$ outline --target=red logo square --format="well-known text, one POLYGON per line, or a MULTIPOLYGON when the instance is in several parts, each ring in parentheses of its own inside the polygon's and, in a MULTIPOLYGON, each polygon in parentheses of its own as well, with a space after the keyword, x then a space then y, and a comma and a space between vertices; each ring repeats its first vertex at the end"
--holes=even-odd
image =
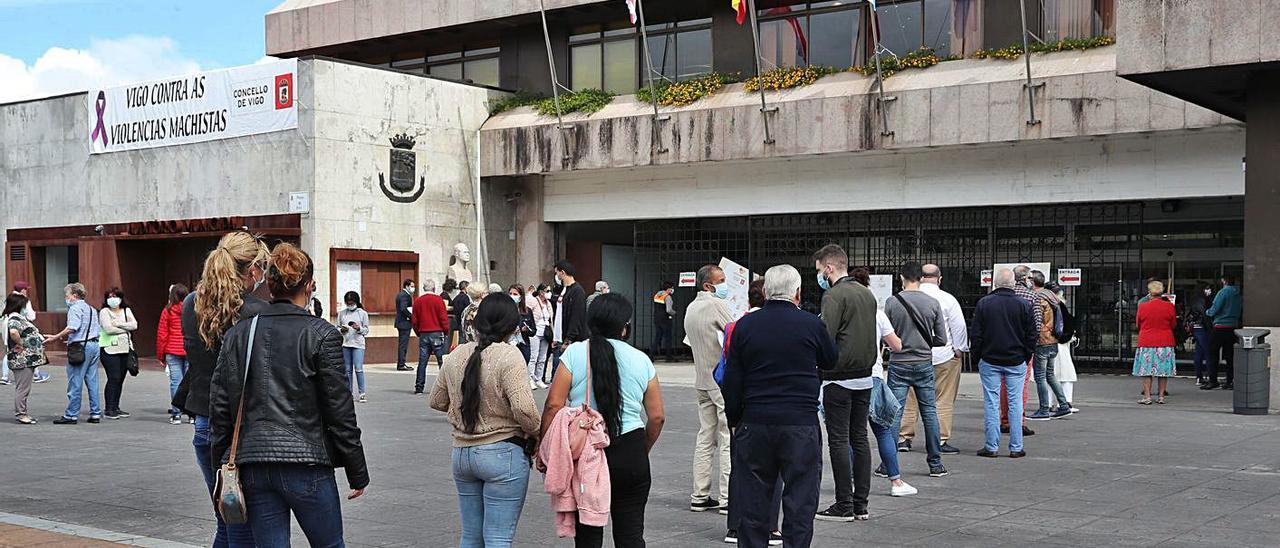
POLYGON ((293 73, 278 75, 274 78, 275 86, 275 110, 291 108, 293 104, 294 91, 293 86, 293 73))

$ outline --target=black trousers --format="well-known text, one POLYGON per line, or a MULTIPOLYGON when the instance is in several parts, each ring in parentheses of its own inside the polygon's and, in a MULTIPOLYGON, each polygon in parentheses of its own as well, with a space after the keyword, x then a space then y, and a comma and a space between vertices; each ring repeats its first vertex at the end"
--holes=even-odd
POLYGON ((823 405, 825 412, 829 449, 836 494, 836 502, 861 514, 865 514, 868 507, 871 471, 870 445, 867 436, 869 407, 872 390, 850 390, 835 384, 829 384, 823 388, 823 405), (850 459, 850 445, 856 458, 850 459))
POLYGON ((672 361, 673 327, 672 322, 654 322, 655 331, 650 348, 651 359, 656 359, 660 353, 665 354, 667 361, 672 361))
POLYGON ((1234 333, 1234 328, 1224 328, 1214 327, 1211 333, 1209 356, 1209 370, 1208 379, 1212 382, 1217 382, 1220 359, 1226 364, 1223 370, 1225 374, 1225 383, 1233 383, 1234 357, 1234 346, 1236 342, 1236 337, 1234 333))
POLYGON ((409 341, 411 329, 405 328, 398 328, 397 368, 401 369, 406 368, 406 358, 409 345, 409 341))
POLYGON ((104 413, 113 414, 120 411, 120 402, 124 380, 127 375, 126 363, 128 354, 109 354, 102 350, 100 360, 104 368, 107 379, 104 390, 104 413))
POLYGON ((812 544, 814 516, 817 510, 822 471, 821 436, 819 425, 767 425, 744 423, 735 428, 731 449, 734 470, 743 472, 735 485, 741 492, 734 499, 741 502, 742 520, 738 532, 739 548, 766 548, 774 525, 768 522, 769 509, 779 478, 783 483, 782 509, 783 513, 782 531, 785 548, 807 548, 812 544))
MULTIPOLYGON (((644 548, 646 544, 644 538, 644 525, 645 509, 651 486, 651 474, 646 442, 646 429, 640 428, 613 439, 605 451, 610 475, 612 499, 610 517, 612 523, 614 546, 618 548, 644 548)), ((579 522, 576 526, 575 548, 600 548, 603 544, 604 528, 583 525, 579 522)))
MULTIPOLYGON (((729 501, 727 524, 727 530, 736 531, 741 528, 743 501, 739 499, 739 494, 743 492, 742 488, 737 485, 744 472, 739 472, 735 469, 731 469, 730 478, 729 501)), ((769 520, 767 524, 775 530, 778 530, 778 523, 781 509, 784 486, 780 476, 775 485, 774 494, 769 506, 769 520)))

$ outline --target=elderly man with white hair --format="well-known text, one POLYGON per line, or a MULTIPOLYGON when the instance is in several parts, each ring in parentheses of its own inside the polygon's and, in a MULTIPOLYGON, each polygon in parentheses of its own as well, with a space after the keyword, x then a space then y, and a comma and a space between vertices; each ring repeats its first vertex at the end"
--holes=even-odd
POLYGON ((595 292, 588 296, 586 300, 586 306, 589 308, 594 299, 600 295, 609 293, 610 289, 609 284, 605 281, 601 280, 596 282, 594 286, 595 292))
POLYGON ((770 268, 765 275, 764 290, 767 301, 763 308, 739 319, 727 350, 723 389, 727 420, 733 431, 732 451, 733 467, 738 478, 733 487, 743 492, 734 495, 735 504, 741 503, 741 523, 738 533, 739 547, 762 548, 768 545, 773 524, 769 522, 769 508, 779 477, 784 482, 782 535, 785 546, 806 547, 812 543, 814 517, 817 510, 822 470, 822 443, 817 414, 817 397, 820 386, 819 370, 830 370, 838 362, 838 349, 819 317, 799 309, 801 276, 793 266, 781 265, 770 268))
POLYGON ((1001 268, 994 273, 993 282, 995 289, 980 300, 973 317, 970 341, 972 351, 979 367, 984 397, 985 441, 983 449, 977 452, 977 456, 993 458, 997 456, 1000 438, 1000 413, 1001 381, 1006 383, 1010 426, 1009 456, 1014 459, 1026 456, 1023 444, 1023 397, 1024 383, 1027 372, 1026 363, 1035 351, 1040 331, 1031 304, 1014 292, 1015 274, 1011 269, 1001 268))

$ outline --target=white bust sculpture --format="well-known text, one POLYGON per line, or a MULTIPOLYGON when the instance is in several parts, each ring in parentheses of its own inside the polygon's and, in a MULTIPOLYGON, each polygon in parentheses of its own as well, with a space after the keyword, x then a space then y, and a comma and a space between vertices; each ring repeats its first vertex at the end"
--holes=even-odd
POLYGON ((474 281, 472 273, 467 266, 469 264, 471 257, 469 249, 467 245, 463 243, 459 243, 454 246, 454 250, 450 262, 447 278, 452 279, 458 282, 470 282, 474 281))

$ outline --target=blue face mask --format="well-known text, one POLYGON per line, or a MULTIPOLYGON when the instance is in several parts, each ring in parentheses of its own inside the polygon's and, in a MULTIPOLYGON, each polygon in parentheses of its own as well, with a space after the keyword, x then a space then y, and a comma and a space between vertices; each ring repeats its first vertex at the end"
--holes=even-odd
POLYGON ((817 274, 817 281, 818 285, 821 289, 825 291, 830 289, 831 285, 829 281, 820 270, 817 274))
POLYGON ((73 303, 74 302, 68 299, 64 299, 64 301, 67 307, 70 308, 72 305, 73 303))
POLYGON ((721 299, 727 299, 729 291, 729 287, 727 282, 722 282, 714 286, 715 290, 714 292, 714 296, 721 299))

